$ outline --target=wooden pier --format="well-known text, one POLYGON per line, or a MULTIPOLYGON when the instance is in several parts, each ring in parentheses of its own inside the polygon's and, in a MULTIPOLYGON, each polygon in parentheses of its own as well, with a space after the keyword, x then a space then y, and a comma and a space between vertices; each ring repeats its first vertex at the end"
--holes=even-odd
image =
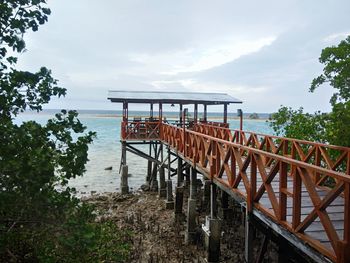
MULTIPOLYGON (((181 187, 184 183, 183 172, 187 166, 204 175, 211 182, 211 212, 208 218, 208 225, 203 227, 203 231, 209 230, 208 255, 212 257, 211 261, 215 262, 218 258, 216 249, 221 250, 214 230, 221 231, 215 214, 216 186, 240 203, 246 214, 246 261, 250 263, 261 260, 261 255, 254 259, 252 253, 252 231, 260 223, 267 229, 266 236, 270 236, 268 232, 272 231, 300 252, 316 262, 332 262, 343 263, 350 262, 350 149, 348 148, 237 130, 230 130, 227 121, 227 104, 241 102, 231 97, 207 95, 200 93, 195 95, 160 93, 150 99, 149 94, 114 92, 108 98, 113 102, 123 102, 123 117, 121 135, 123 151, 122 166, 126 165, 126 150, 135 153, 149 160, 148 177, 158 184, 160 189, 167 191, 167 202, 174 202, 171 181, 172 175, 178 174, 177 188, 175 192, 175 211, 180 209, 176 206, 177 194, 181 195, 181 187), (149 119, 128 119, 128 103, 147 103, 151 105, 149 119), (179 120, 171 124, 164 120, 162 113, 162 104, 180 104, 179 120), (224 105, 223 122, 207 122, 207 105, 224 105), (193 120, 188 120, 182 106, 187 104, 194 104, 193 120), (149 144, 149 152, 145 153, 136 149, 135 144, 149 144), (198 120, 198 104, 204 104, 203 118, 198 120), (153 107, 155 103, 159 103, 159 116, 153 117, 153 107), (167 180, 171 184, 165 184, 164 167, 168 172, 167 180), (163 155, 163 148, 168 148, 167 159, 163 155), (175 169, 175 160, 179 160, 175 169), (157 179, 157 172, 159 172, 159 183, 157 179), (171 155, 176 158, 171 160, 171 155)), ((190 182, 191 188, 191 200, 195 200, 196 178, 196 172, 191 172, 190 182)), ((189 243, 193 231, 191 211, 188 211, 188 227, 189 243)), ((263 246, 260 254, 264 253, 263 246)))

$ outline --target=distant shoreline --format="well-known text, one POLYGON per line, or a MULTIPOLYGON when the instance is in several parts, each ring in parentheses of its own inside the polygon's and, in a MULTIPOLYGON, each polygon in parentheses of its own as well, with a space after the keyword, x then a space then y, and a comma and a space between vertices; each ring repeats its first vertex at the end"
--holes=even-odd
MULTIPOLYGON (((122 117, 122 111, 94 110, 77 110, 80 116, 80 117, 91 118, 118 118, 122 117)), ((259 120, 264 121, 268 120, 271 114, 267 113, 256 113, 259 118, 248 118, 253 113, 243 113, 243 120, 259 120)), ((49 110, 44 110, 40 112, 27 111, 22 114, 27 115, 41 115, 43 116, 48 115, 53 115, 62 111, 58 109, 57 110, 51 109, 49 110)), ((149 117, 149 111, 129 111, 129 117, 132 118, 134 117, 147 118, 149 117)), ((218 120, 223 119, 223 112, 208 112, 208 120, 218 120)), ((177 119, 179 114, 178 112, 163 112, 163 116, 168 119, 177 119)), ((239 117, 232 113, 229 113, 227 118, 230 120, 239 120, 239 117)), ((198 117, 201 118, 203 117, 203 113, 199 113, 198 117)), ((193 113, 190 111, 190 117, 193 117, 193 113)), ((155 112, 154 116, 157 116, 157 112, 155 112)))
MULTIPOLYGON (((101 118, 114 118, 112 117, 119 118, 123 116, 120 114, 100 114, 96 115, 92 115, 92 117, 101 118)), ((248 117, 243 117, 244 120, 264 121, 266 121, 268 120, 268 118, 264 118, 252 119, 248 117)), ((216 116, 208 116, 208 120, 222 120, 223 118, 224 117, 216 116)), ((150 117, 148 116, 150 115, 130 115, 128 116, 132 118, 135 117, 139 117, 143 119, 150 117)), ((163 117, 168 118, 166 119, 171 120, 176 119, 176 117, 172 115, 163 115, 163 117)), ((230 120, 239 120, 239 117, 233 117, 228 116, 227 118, 230 120)))
MULTIPOLYGON (((91 111, 87 112, 78 112, 79 114, 78 118, 116 118, 120 118, 123 116, 121 112, 115 113, 98 113, 91 111)), ((26 115, 48 116, 54 116, 55 114, 60 112, 59 110, 55 111, 51 110, 49 111, 43 111, 38 113, 36 112, 25 112, 22 114, 26 115)), ((133 112, 129 112, 129 118, 138 117, 142 119, 149 118, 148 112, 144 111, 137 111, 133 112)), ((256 119, 248 118, 250 114, 246 113, 243 117, 243 121, 265 121, 269 120, 266 113, 260 115, 263 115, 256 119)), ((223 120, 222 113, 216 112, 209 112, 207 117, 209 121, 212 120, 212 121, 223 120)), ((163 117, 169 120, 173 120, 178 119, 178 114, 175 112, 163 112, 163 117)), ((239 117, 230 115, 226 117, 229 120, 239 120, 239 117)), ((199 118, 202 118, 204 116, 201 114, 199 114, 199 118)), ((157 114, 154 115, 157 117, 157 114)))

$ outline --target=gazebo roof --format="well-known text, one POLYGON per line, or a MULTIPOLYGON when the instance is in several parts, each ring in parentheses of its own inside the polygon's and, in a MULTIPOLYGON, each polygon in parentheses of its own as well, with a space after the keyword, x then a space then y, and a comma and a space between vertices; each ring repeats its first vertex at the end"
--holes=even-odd
POLYGON ((124 102, 133 103, 152 103, 175 104, 202 104, 215 105, 235 103, 241 103, 243 102, 225 93, 210 93, 188 92, 174 92, 152 91, 130 91, 112 90, 108 92, 108 99, 112 102, 120 103, 124 102))

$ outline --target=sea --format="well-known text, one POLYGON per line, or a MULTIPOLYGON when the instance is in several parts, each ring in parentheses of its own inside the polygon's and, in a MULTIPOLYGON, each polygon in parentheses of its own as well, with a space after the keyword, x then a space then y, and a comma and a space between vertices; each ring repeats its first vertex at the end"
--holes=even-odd
MULTIPOLYGON (((83 176, 70 180, 69 185, 75 188, 78 195, 82 196, 94 193, 115 192, 119 191, 120 183, 120 179, 119 170, 121 158, 120 130, 121 126, 121 111, 103 111, 85 110, 79 112, 79 118, 83 124, 87 127, 87 131, 92 131, 96 132, 97 136, 89 147, 88 154, 89 161, 86 165, 86 171, 83 176), (107 170, 105 168, 113 168, 107 170)), ((131 191, 135 191, 145 182, 145 178, 147 167, 147 160, 128 152, 127 155, 127 161, 129 168, 129 175, 128 182, 131 191)), ((267 114, 261 114, 259 119, 249 119, 246 114, 243 123, 243 130, 266 134, 273 134, 273 131, 266 121, 267 114)), ((33 112, 26 112, 17 116, 15 121, 19 124, 26 121, 33 120, 39 123, 44 124, 58 112, 58 110, 45 110, 39 113, 33 112)), ((239 120, 229 116, 230 129, 239 129, 239 120)), ((214 121, 220 121, 222 118, 222 113, 208 113, 208 119, 214 121)), ((129 111, 129 117, 136 116, 148 116, 149 113, 145 111, 129 111)), ((178 113, 172 112, 162 112, 169 120, 176 117, 178 113)), ((146 146, 140 145, 139 149, 147 151, 146 146)))

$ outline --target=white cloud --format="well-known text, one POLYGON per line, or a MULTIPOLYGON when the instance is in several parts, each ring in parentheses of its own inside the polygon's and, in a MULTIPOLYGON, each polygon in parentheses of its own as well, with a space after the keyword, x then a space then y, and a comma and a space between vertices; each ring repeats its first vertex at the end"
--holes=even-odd
POLYGON ((195 54, 188 54, 195 58, 197 53, 199 53, 196 60, 192 61, 192 63, 188 66, 181 66, 171 72, 173 74, 187 72, 196 72, 205 70, 219 66, 231 62, 240 57, 258 51, 263 47, 271 44, 276 38, 275 36, 270 36, 272 37, 268 37, 252 40, 248 40, 238 41, 234 39, 225 41, 222 41, 225 43, 218 43, 209 48, 192 52, 195 54))
POLYGON ((323 41, 326 42, 330 42, 337 41, 343 39, 348 36, 350 35, 350 31, 346 32, 343 32, 331 34, 324 38, 323 41))
POLYGON ((194 72, 202 71, 222 65, 231 62, 240 57, 258 51, 262 48, 271 44, 276 38, 276 36, 268 36, 263 38, 244 40, 238 38, 218 39, 209 43, 202 43, 187 49, 174 52, 160 53, 155 55, 153 54, 133 54, 130 56, 130 60, 141 63, 149 70, 158 71, 162 74, 167 75, 175 75, 179 73, 194 72))

